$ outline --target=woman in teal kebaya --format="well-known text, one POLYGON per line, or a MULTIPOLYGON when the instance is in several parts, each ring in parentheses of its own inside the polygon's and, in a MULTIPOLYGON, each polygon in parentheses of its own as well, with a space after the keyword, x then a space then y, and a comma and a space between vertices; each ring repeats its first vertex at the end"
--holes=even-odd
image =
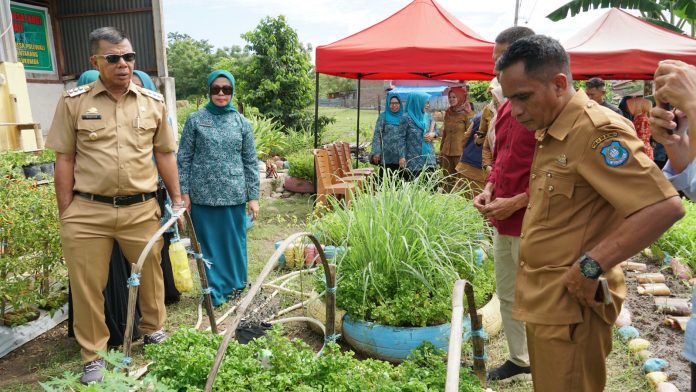
POLYGON ((190 210, 198 238, 201 244, 204 258, 212 264, 206 271, 212 292, 213 304, 217 306, 225 302, 229 296, 246 287, 247 279, 247 254, 246 219, 247 207, 252 220, 257 217, 259 210, 259 171, 252 129, 249 121, 236 111, 232 103, 235 83, 234 77, 228 71, 218 70, 208 75, 209 102, 205 107, 189 115, 183 130, 178 155, 178 166, 183 197, 190 210))
POLYGON ((371 163, 392 171, 398 171, 405 166, 404 136, 399 126, 401 117, 403 114, 403 107, 400 99, 398 95, 394 93, 389 93, 386 98, 386 102, 387 106, 384 112, 380 113, 375 126, 371 148, 371 163))
POLYGON ((437 128, 431 129, 432 118, 428 112, 430 96, 427 93, 418 92, 409 94, 405 114, 401 117, 400 126, 404 139, 406 164, 410 177, 418 176, 422 171, 434 169, 437 165, 434 152, 433 141, 439 134, 437 128))

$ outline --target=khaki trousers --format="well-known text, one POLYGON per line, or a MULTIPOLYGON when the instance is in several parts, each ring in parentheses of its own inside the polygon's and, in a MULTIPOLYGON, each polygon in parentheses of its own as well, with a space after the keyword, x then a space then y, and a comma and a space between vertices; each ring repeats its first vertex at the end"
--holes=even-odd
POLYGON ((485 179, 485 171, 460 161, 456 166, 457 178, 457 182, 455 190, 460 190, 464 189, 464 193, 467 198, 472 199, 482 192, 485 187, 486 182, 485 179))
POLYGON ((606 379, 606 359, 612 349, 612 337, 611 326, 604 321, 593 311, 586 306, 583 310, 583 323, 568 325, 545 325, 526 323, 527 335, 531 364, 531 368, 535 391, 540 392, 562 391, 567 392, 599 392, 604 390, 606 379))
MULTIPOLYGON (((64 256, 67 264, 74 305, 74 330, 76 339, 81 347, 82 360, 86 362, 98 359, 97 350, 106 351, 109 334, 105 321, 103 292, 108 279, 108 267, 114 239, 118 242, 127 260, 132 263, 136 262, 149 239, 160 227, 160 211, 155 198, 142 203, 116 208, 108 204, 89 200, 76 195, 61 217, 61 237, 64 256)), ((142 314, 140 329, 145 335, 161 329, 166 317, 162 271, 160 264, 161 258, 162 239, 160 237, 147 256, 141 272, 139 291, 139 304, 142 314)))
POLYGON ((529 354, 527 348, 527 340, 524 322, 512 319, 512 309, 515 296, 516 274, 519 262, 519 251, 520 237, 501 235, 496 232, 493 239, 494 243, 494 260, 496 283, 496 291, 500 301, 500 310, 502 318, 503 329, 506 337, 510 356, 509 360, 519 366, 525 367, 529 366, 529 354))
POLYGON ((459 161, 460 157, 458 156, 451 156, 441 155, 440 163, 446 177, 445 176, 443 187, 445 192, 450 192, 454 189, 457 182, 457 175, 456 166, 459 161))

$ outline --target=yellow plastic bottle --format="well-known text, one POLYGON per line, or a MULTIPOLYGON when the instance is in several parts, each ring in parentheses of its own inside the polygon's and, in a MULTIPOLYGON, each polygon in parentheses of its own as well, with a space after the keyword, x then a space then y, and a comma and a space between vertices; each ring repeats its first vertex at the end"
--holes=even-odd
POLYGON ((189 266, 187 253, 185 248, 179 239, 171 242, 168 250, 172 267, 172 270, 175 286, 179 292, 189 292, 193 290, 193 280, 189 266))

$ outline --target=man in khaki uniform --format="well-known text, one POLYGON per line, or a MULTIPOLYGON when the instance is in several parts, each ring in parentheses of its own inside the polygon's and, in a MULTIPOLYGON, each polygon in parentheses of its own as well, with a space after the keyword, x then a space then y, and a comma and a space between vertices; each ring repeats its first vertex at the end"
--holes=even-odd
POLYGON ((558 41, 545 36, 536 35, 514 42, 496 63, 503 91, 512 103, 512 115, 530 131, 537 131, 537 145, 530 176, 529 201, 522 227, 520 253, 513 317, 526 322, 531 367, 535 391, 603 391, 606 379, 605 359, 611 350, 611 327, 617 316, 626 291, 619 263, 638 252, 656 239, 684 213, 677 193, 643 151, 643 145, 628 122, 619 115, 589 99, 584 91, 574 92, 567 54, 558 41), (613 304, 598 303, 599 276, 604 276, 608 282, 613 304))
MULTIPOLYGON (((61 223, 61 238, 73 294, 75 335, 80 347, 85 370, 81 380, 84 384, 101 380, 104 361, 97 356, 97 350, 106 350, 109 333, 105 323, 103 291, 108 279, 108 264, 114 240, 118 241, 127 259, 135 263, 150 238, 159 227, 160 212, 155 196, 158 169, 165 182, 176 209, 183 208, 174 153, 176 146, 168 121, 163 96, 131 84, 135 55, 128 39, 117 28, 105 27, 90 32, 91 64, 100 71, 100 78, 94 83, 67 91, 59 101, 46 145, 56 151, 55 185, 61 223)), ((140 278, 139 298, 142 315, 140 327, 145 335, 145 343, 158 343, 167 338, 162 329, 165 318, 162 272, 160 264, 161 237, 146 258, 140 278)))

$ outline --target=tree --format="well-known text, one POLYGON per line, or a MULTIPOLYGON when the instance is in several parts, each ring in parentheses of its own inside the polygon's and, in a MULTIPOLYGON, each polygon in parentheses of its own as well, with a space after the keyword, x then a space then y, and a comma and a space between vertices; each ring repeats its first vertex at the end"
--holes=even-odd
POLYGON ((590 9, 607 8, 614 8, 635 9, 641 12, 642 19, 665 28, 681 33, 683 33, 687 23, 690 23, 690 33, 693 38, 696 32, 694 23, 696 19, 696 0, 572 0, 555 10, 546 17, 552 20, 557 21, 564 19, 570 14, 571 17, 590 9))
POLYGON ((487 102, 491 100, 491 96, 488 93, 488 89, 490 85, 490 81, 468 81, 468 97, 470 102, 487 102))
POLYGON ((225 47, 217 50, 213 56, 214 58, 213 69, 224 69, 236 76, 239 74, 239 70, 242 65, 247 63, 252 59, 249 51, 237 45, 233 45, 232 47, 225 47))
POLYGON ((325 98, 327 97, 329 93, 337 92, 350 91, 355 91, 357 87, 356 86, 356 82, 354 79, 344 78, 339 77, 330 75, 320 74, 319 79, 319 86, 320 84, 319 92, 319 96, 325 98))
POLYGON ((177 99, 184 99, 194 96, 207 95, 207 76, 212 70, 212 66, 214 59, 212 52, 213 46, 206 40, 196 40, 186 34, 181 34, 176 32, 168 33, 167 61, 170 75, 176 79, 176 85, 177 99))
POLYGON ((238 83, 239 99, 246 104, 258 108, 261 114, 272 117, 287 127, 296 129, 306 126, 308 114, 303 110, 311 104, 313 96, 312 69, 309 53, 311 49, 303 47, 298 38, 296 31, 287 24, 285 17, 281 15, 277 18, 267 17, 261 20, 256 29, 241 36, 248 42, 245 48, 252 53, 250 60, 240 64, 238 83))

